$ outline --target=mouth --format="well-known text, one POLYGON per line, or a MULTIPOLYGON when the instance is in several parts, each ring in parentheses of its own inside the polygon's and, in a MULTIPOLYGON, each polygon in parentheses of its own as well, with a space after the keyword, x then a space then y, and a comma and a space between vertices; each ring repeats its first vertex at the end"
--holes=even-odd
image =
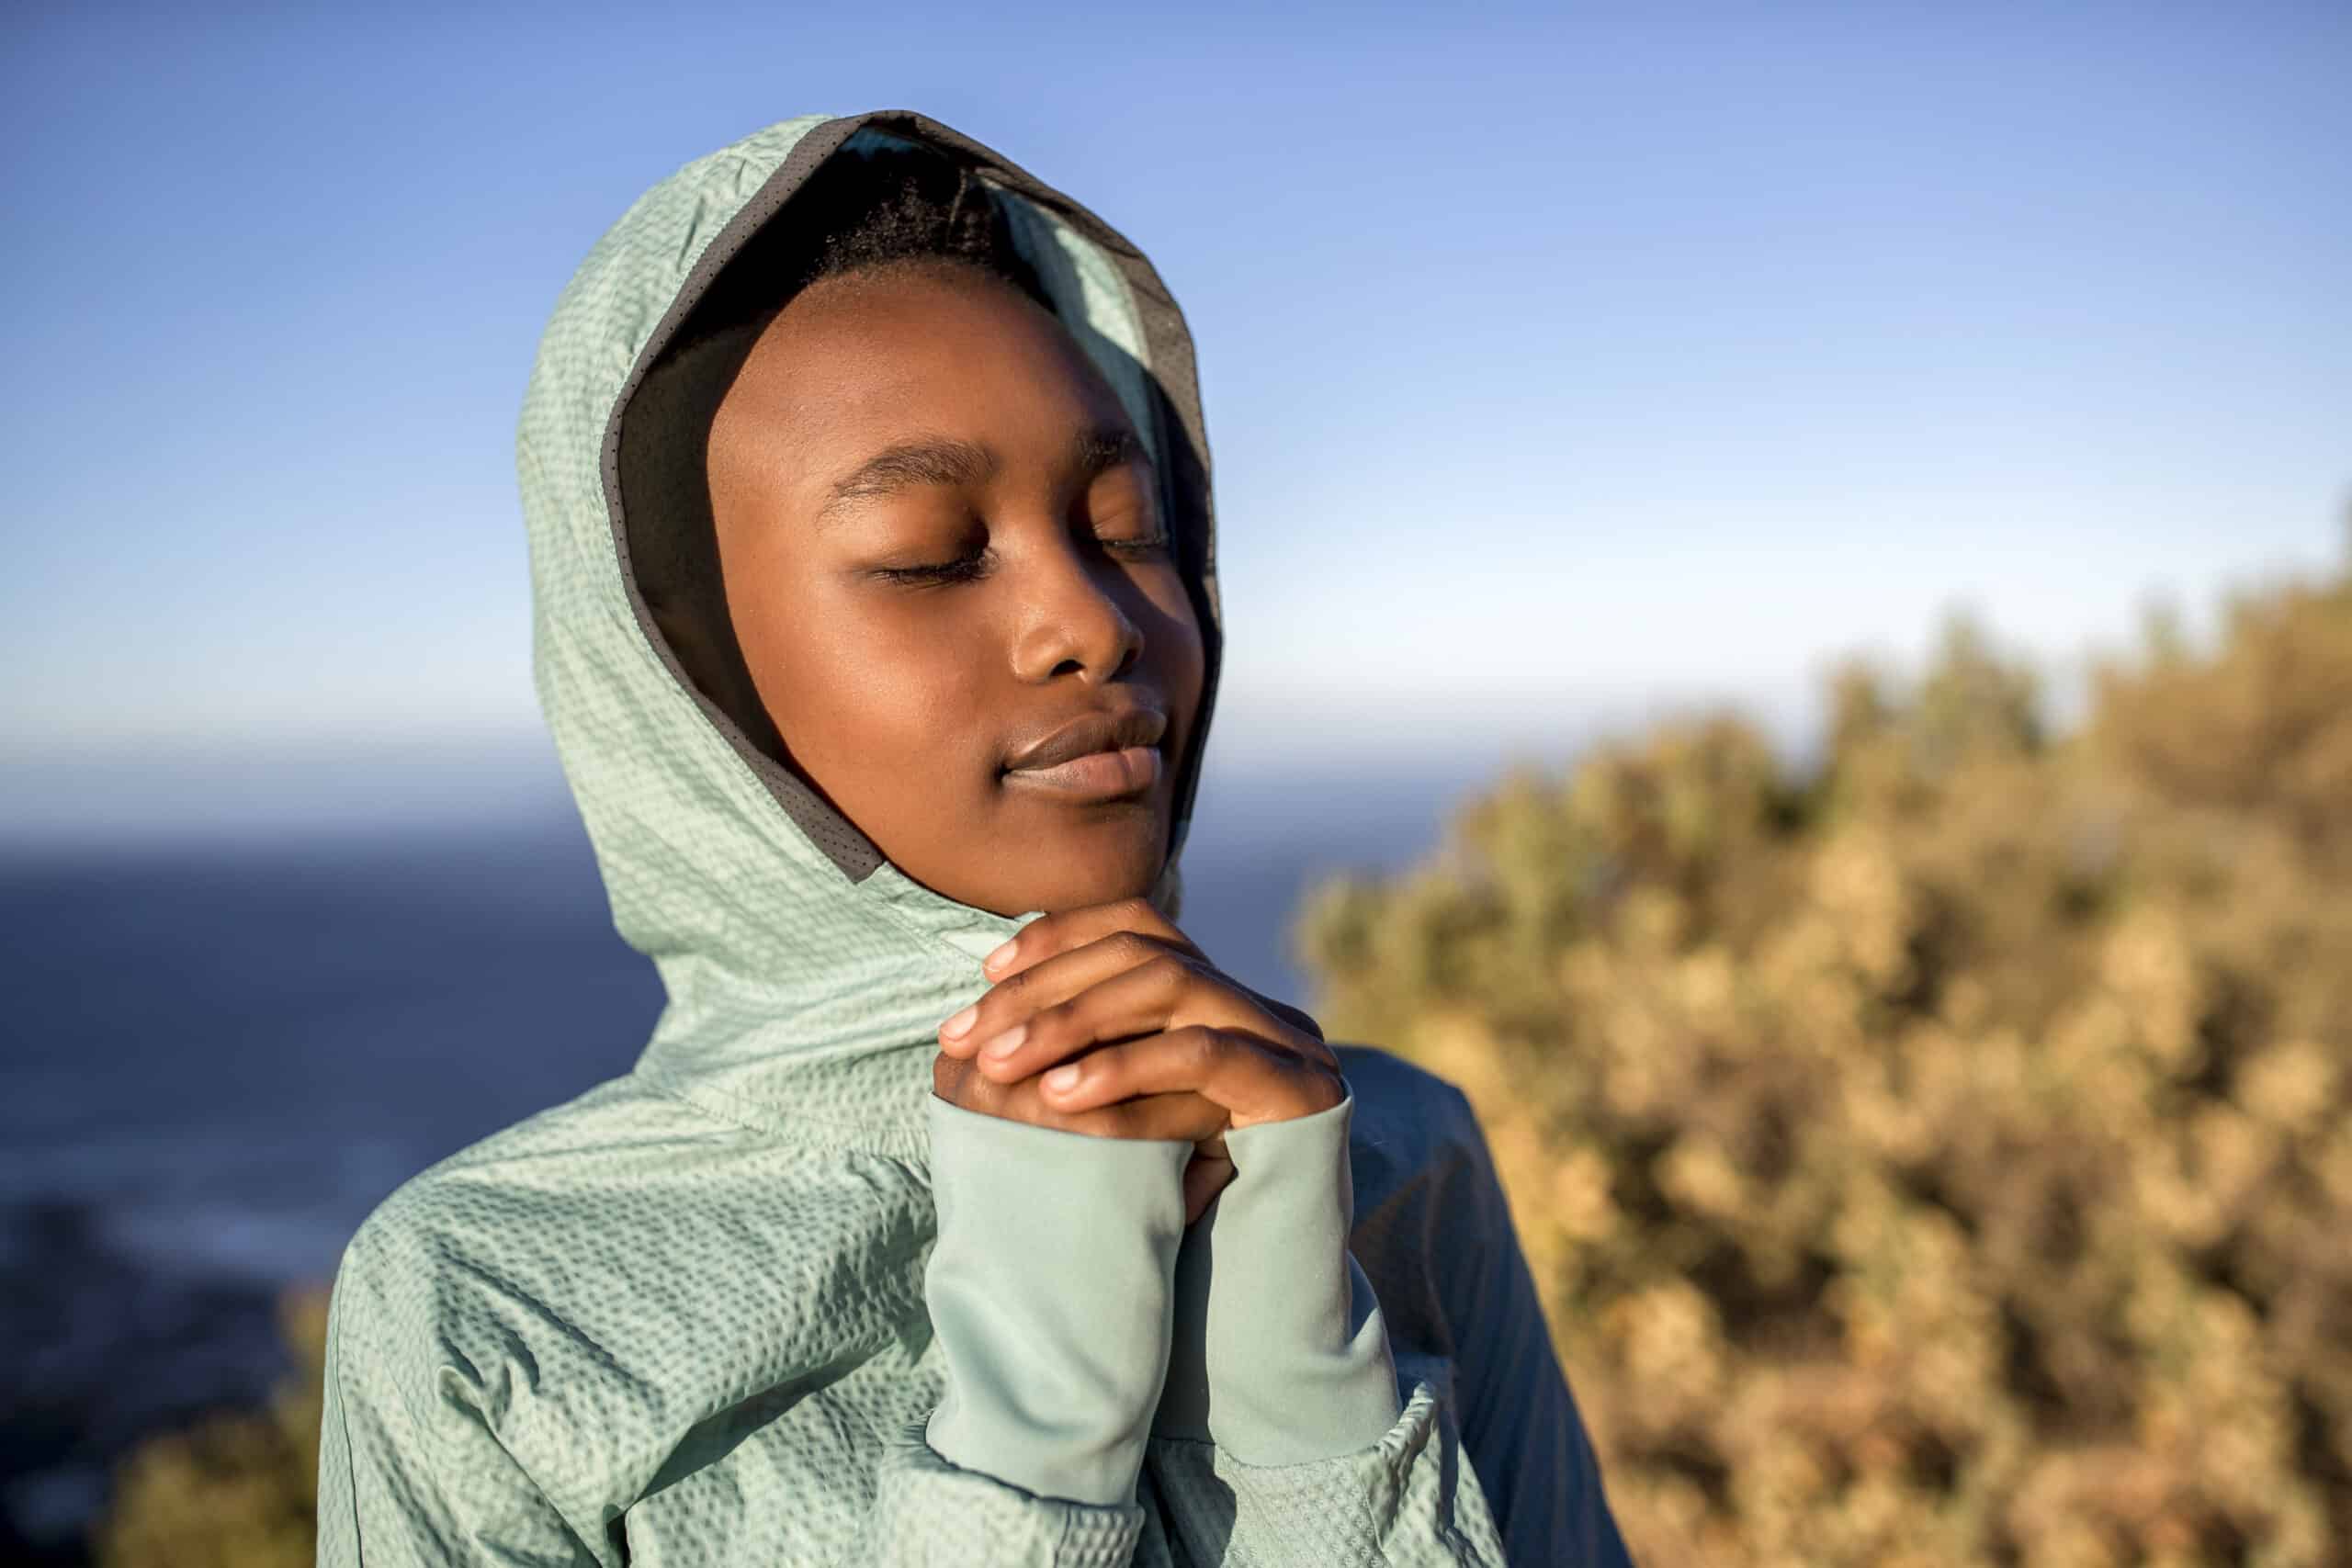
POLYGON ((1009 784, 1073 800, 1108 800, 1147 793, 1158 784, 1162 772, 1166 715, 1148 705, 1092 712, 1066 723, 1023 746, 1009 758, 1001 775, 1009 784))

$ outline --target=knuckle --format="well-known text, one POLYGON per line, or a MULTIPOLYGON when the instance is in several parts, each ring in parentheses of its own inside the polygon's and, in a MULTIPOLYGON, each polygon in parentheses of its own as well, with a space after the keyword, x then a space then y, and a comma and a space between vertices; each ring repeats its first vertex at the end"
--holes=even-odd
POLYGON ((1104 942, 1113 955, 1130 968, 1148 963, 1164 949, 1148 936, 1131 930, 1121 930, 1105 938, 1104 942))
POLYGON ((1260 996, 1260 999, 1275 1018, 1291 1028, 1320 1043, 1325 1040, 1320 1024, 1312 1016, 1297 1007, 1272 997, 1260 996))
POLYGON ((1079 1015, 1080 998, 1069 998, 1039 1009, 1028 1018, 1024 1045, 1033 1049, 1040 1044, 1053 1044, 1066 1036, 1079 1015))

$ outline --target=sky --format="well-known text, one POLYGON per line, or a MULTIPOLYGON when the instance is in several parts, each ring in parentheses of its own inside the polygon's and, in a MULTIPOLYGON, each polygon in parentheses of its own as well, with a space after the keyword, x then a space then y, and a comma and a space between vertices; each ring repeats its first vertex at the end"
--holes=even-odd
POLYGON ((529 682, 528 594, 512 437, 538 333, 571 271, 629 201, 683 164, 770 122, 808 112, 913 107, 978 138, 1090 205, 1151 254, 1195 331, 1216 479, 1227 656, 1212 766, 1261 773, 1542 752, 1673 707, 1728 703, 1801 739, 1828 660, 1853 652, 1915 665, 1954 610, 2050 671, 2058 702, 2089 654, 2128 648, 2154 601, 2204 626, 2226 590, 2342 564, 2352 494, 2352 6, 2278 5, 987 7, 843 6, 15 7, 0 79, 0 332, 10 570, 0 578, 0 795, 23 820, 185 812, 190 792, 236 795, 388 760, 442 783, 412 797, 454 812, 551 769, 529 682))

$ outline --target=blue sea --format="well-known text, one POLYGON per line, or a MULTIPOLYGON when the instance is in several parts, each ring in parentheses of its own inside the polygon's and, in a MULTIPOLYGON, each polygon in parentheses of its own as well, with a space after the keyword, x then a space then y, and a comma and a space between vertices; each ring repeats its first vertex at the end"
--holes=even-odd
MULTIPOLYGON (((331 1278, 345 1241, 369 1210, 405 1178, 471 1141, 630 1067, 662 999, 651 965, 617 939, 585 836, 567 809, 516 819, 241 833, 0 849, 0 988, 7 1051, 0 1129, 0 1562, 77 1562, 84 1525, 103 1502, 109 1464, 138 1438, 218 1406, 255 1404, 286 1370, 272 1312, 284 1286, 331 1278)), ((1457 784, 1439 779, 1352 779, 1205 790, 1187 857, 1186 932, 1245 984, 1311 1007, 1283 936, 1301 892, 1335 870, 1396 870, 1433 846, 1457 784)))

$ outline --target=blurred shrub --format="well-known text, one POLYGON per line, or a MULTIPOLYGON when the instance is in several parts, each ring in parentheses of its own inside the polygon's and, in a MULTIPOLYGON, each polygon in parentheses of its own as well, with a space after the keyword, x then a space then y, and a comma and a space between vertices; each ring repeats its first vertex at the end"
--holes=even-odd
POLYGON ((94 1557, 100 1568, 311 1568, 314 1561, 315 1503, 328 1294, 320 1287, 289 1292, 280 1303, 281 1325, 298 1369, 264 1412, 220 1415, 187 1432, 156 1437, 133 1452, 117 1473, 112 1506, 93 1534, 94 1557))
POLYGON ((1561 1351, 1594 1429, 1621 1523, 1645 1565, 2324 1564, 2352 1562, 2352 577, 2237 598, 2210 655, 2153 616, 2143 650, 2098 669, 2088 718, 2063 739, 2045 733, 2035 679, 1955 617, 1926 676, 1906 688, 1852 662, 1835 673, 1822 760, 1797 776, 1738 718, 1704 716, 1598 750, 1561 777, 1521 769, 1459 815, 1437 857, 1394 881, 1337 880, 1311 898, 1295 932, 1329 1034, 1386 1043, 1462 1085, 1487 1129, 1561 1351))

